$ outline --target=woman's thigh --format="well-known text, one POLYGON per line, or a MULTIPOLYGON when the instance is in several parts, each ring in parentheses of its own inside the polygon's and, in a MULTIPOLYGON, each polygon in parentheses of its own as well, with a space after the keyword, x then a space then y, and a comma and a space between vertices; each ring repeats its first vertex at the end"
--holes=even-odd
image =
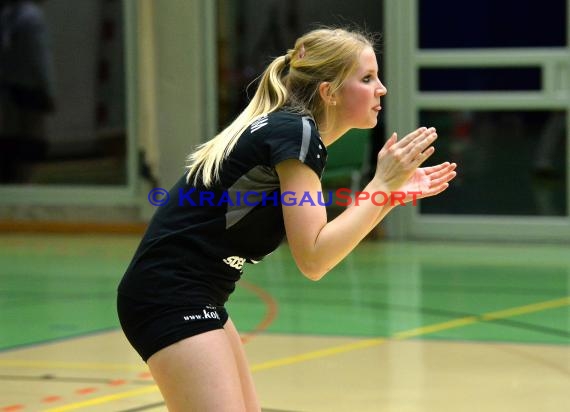
POLYGON ((228 319, 224 326, 224 329, 228 335, 234 354, 240 378, 243 397, 248 412, 256 412, 260 411, 260 408, 254 382, 240 336, 231 319, 228 319))
POLYGON ((187 338, 160 350, 149 358, 147 363, 167 405, 169 412, 185 412, 196 411, 203 412, 242 411, 246 410, 240 382, 240 374, 233 347, 227 333, 224 329, 218 329, 187 338))

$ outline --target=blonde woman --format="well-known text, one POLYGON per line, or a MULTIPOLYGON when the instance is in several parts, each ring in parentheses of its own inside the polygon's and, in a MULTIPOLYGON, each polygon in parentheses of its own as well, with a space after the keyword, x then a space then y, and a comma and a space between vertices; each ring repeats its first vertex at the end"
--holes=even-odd
MULTIPOLYGON (((170 411, 259 411, 260 407, 239 336, 224 307, 247 263, 255 263, 277 248, 285 235, 298 268, 309 279, 317 281, 350 253, 393 207, 390 203, 380 207, 370 198, 364 199, 328 223, 325 207, 310 201, 291 204, 291 197, 319 198, 321 188, 320 177, 326 162, 326 148, 352 128, 371 128, 376 125, 382 97, 388 92, 380 80, 372 39, 355 31, 325 28, 312 31, 299 38, 291 50, 271 62, 263 74, 255 95, 244 111, 225 130, 190 154, 188 170, 170 192, 170 202, 157 210, 119 287, 118 310, 122 326, 128 339, 148 365, 170 411), (286 206, 282 196, 285 192, 291 196, 286 206)), ((419 167, 434 151, 432 144, 437 136, 434 129, 421 127, 398 141, 395 132, 379 152, 376 173, 363 192, 422 192, 418 197, 432 196, 444 191, 455 174, 455 164, 446 163, 426 168, 419 167)))

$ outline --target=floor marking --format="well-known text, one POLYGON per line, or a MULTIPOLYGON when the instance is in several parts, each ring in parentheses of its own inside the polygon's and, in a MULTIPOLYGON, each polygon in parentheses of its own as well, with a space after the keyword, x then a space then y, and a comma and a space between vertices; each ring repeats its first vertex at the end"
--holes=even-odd
POLYGON ((117 412, 138 412, 145 411, 150 409, 154 409, 162 406, 161 411, 164 410, 165 404, 164 400, 160 402, 158 402, 127 409, 119 411, 117 412))
POLYGON ((53 395, 55 396, 49 396, 42 399, 42 403, 54 403, 60 401, 62 398, 59 396, 53 395))
POLYGON ((477 316, 470 316, 426 326, 396 333, 388 338, 369 339, 354 343, 345 344, 325 349, 266 362, 252 366, 251 369, 254 372, 302 362, 334 355, 351 351, 380 345, 389 341, 389 339, 402 340, 466 326, 477 323, 521 315, 570 305, 570 295, 564 298, 522 306, 495 312, 491 312, 477 316))
POLYGON ((12 412, 19 411, 24 409, 24 406, 22 405, 11 405, 1 409, 2 412, 12 412))
POLYGON ((479 322, 479 318, 476 316, 467 316, 469 317, 460 318, 458 319, 440 323, 417 328, 405 331, 395 333, 391 338, 398 340, 402 340, 433 333, 465 326, 478 322, 479 322))
POLYGON ((103 378, 81 377, 73 377, 54 374, 32 375, 0 375, 0 381, 25 381, 40 382, 44 383, 49 382, 59 382, 79 384, 96 384, 104 386, 118 386, 127 384, 142 385, 149 385, 149 379, 140 379, 138 380, 134 379, 128 380, 121 379, 103 378))
POLYGON ((570 304, 570 296, 568 296, 563 298, 549 301, 536 303, 504 310, 489 313, 481 315, 481 319, 485 321, 507 318, 530 313, 538 312, 544 310, 557 308, 566 306, 570 304))
POLYGON ((93 393, 97 391, 98 389, 93 387, 90 387, 86 388, 82 388, 75 391, 76 394, 81 395, 85 395, 93 393))
MULTIPOLYGON (((570 296, 562 298, 516 307, 498 311, 490 312, 480 315, 470 316, 413 329, 395 333, 391 338, 397 340, 403 340, 436 332, 458 328, 478 323, 517 316, 570 305, 570 296)), ((375 338, 350 343, 265 362, 251 366, 252 372, 256 372, 336 355, 352 351, 381 345, 388 342, 390 338, 375 338)), ((64 412, 90 406, 96 405, 158 391, 156 384, 140 389, 96 398, 82 402, 74 403, 56 408, 46 410, 43 412, 64 412)))
POLYGON ((258 325, 251 331, 241 336, 242 343, 247 343, 257 335, 268 328, 273 322, 276 319, 278 311, 278 304, 274 297, 268 292, 262 288, 252 283, 242 279, 240 281, 241 287, 254 293, 266 306, 266 312, 264 317, 258 325))
POLYGON ((118 400, 137 396, 150 393, 158 392, 158 387, 155 385, 151 385, 149 386, 129 391, 100 397, 92 399, 63 406, 47 409, 42 412, 64 412, 79 409, 86 407, 98 405, 118 400))
POLYGON ((16 359, 0 359, 0 366, 5 367, 31 368, 34 369, 50 368, 55 369, 74 369, 97 370, 115 370, 138 371, 146 371, 146 365, 120 364, 93 363, 81 362, 63 362, 22 360, 16 359))
POLYGON ((54 395, 52 396, 48 396, 42 399, 42 403, 53 403, 61 401, 61 396, 54 395))
POLYGON ((293 364, 315 359, 332 356, 351 351, 379 345, 385 342, 386 338, 377 338, 373 339, 368 339, 324 349, 314 351, 288 357, 265 362, 251 366, 251 371, 255 372, 293 364))

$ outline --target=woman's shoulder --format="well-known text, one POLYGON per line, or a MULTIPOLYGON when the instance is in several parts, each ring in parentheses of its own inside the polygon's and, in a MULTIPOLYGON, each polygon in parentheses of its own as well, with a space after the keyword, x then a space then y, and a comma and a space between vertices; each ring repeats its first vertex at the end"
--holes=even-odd
POLYGON ((316 132, 316 126, 314 120, 310 115, 296 112, 285 108, 273 112, 266 115, 267 122, 271 127, 271 129, 293 129, 301 131, 307 127, 316 132))
POLYGON ((281 108, 266 115, 271 118, 280 119, 291 121, 301 121, 304 119, 308 119, 313 120, 309 114, 305 113, 301 113, 291 108, 285 107, 281 108))
POLYGON ((245 137, 243 144, 257 144, 261 142, 265 145, 285 141, 298 140, 304 140, 308 138, 318 138, 318 132, 314 122, 310 116, 284 109, 280 109, 266 114, 256 118, 244 132, 241 137, 245 137))

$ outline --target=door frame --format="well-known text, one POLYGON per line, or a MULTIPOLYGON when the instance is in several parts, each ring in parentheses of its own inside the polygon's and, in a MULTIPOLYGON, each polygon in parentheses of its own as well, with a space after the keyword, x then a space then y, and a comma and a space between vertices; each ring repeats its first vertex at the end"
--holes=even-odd
MULTIPOLYGON (((427 239, 545 241, 570 241, 570 134, 570 25, 567 26, 567 38, 566 47, 538 49, 466 49, 420 50, 418 46, 418 0, 385 1, 385 79, 388 88, 386 122, 388 136, 393 131, 404 133, 418 126, 420 109, 454 109, 461 108, 478 110, 535 109, 548 109, 566 111, 566 190, 567 206, 566 217, 536 217, 468 215, 421 215, 418 207, 406 206, 395 209, 387 221, 387 229, 390 236, 399 239, 427 239), (420 68, 480 67, 542 67, 542 91, 525 92, 421 92, 419 88, 418 75, 420 68)), ((570 21, 570 0, 567 0, 567 21, 570 21)))

